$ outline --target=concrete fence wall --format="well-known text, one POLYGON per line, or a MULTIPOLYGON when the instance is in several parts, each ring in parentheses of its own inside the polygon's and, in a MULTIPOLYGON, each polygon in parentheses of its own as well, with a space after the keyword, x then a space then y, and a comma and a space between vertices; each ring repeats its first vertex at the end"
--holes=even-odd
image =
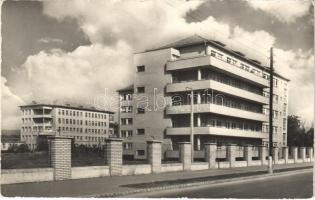
MULTIPOLYGON (((179 155, 180 159, 180 163, 176 163, 162 164, 161 160, 162 156, 161 146, 161 142, 155 140, 147 142, 149 164, 125 165, 122 164, 122 139, 107 139, 106 150, 104 157, 108 166, 71 167, 71 139, 59 136, 50 139, 50 156, 52 164, 52 168, 2 170, 1 179, 2 184, 7 184, 29 182, 34 182, 73 179, 89 178, 109 176, 134 175, 142 174, 159 173, 182 171, 207 170, 208 169, 222 168, 241 167, 267 165, 267 147, 261 146, 257 149, 250 146, 239 148, 235 145, 229 145, 226 149, 226 161, 217 161, 217 147, 215 143, 205 144, 205 162, 192 162, 191 144, 188 142, 180 143, 179 155), (243 160, 239 161, 235 159, 241 155, 243 156, 243 160), (254 156, 257 159, 253 160, 254 156)), ((289 160, 289 148, 285 147, 283 149, 273 148, 273 160, 274 164, 302 163, 303 162, 313 162, 313 148, 301 148, 291 147, 292 156, 289 160), (279 151, 283 152, 280 155, 279 151)))

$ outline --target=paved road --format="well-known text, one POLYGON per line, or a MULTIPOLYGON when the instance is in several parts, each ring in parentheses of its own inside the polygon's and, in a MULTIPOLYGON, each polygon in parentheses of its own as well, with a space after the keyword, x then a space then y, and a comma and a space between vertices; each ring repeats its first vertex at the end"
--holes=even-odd
POLYGON ((243 181, 242 182, 230 183, 221 184, 216 186, 202 186, 197 188, 189 189, 180 189, 171 191, 155 192, 144 194, 135 194, 129 197, 138 197, 167 198, 176 198, 180 197, 197 198, 309 198, 313 196, 313 183, 312 174, 311 170, 306 172, 298 172, 287 175, 275 176, 257 180, 243 181))

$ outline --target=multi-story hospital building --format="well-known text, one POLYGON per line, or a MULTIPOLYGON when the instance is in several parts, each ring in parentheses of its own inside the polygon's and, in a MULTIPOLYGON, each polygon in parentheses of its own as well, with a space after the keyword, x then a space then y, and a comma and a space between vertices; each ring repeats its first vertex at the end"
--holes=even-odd
POLYGON ((73 139, 75 144, 81 144, 89 146, 93 146, 105 143, 105 139, 112 135, 114 130, 111 125, 114 123, 113 112, 96 109, 95 107, 74 106, 69 104, 62 105, 33 103, 33 104, 20 106, 22 114, 21 118, 22 122, 21 129, 21 141, 26 143, 30 149, 36 148, 39 137, 58 134, 62 136, 67 136, 73 139))
MULTIPOLYGON (((194 148, 198 150, 203 147, 203 143, 215 142, 219 145, 232 143, 241 145, 250 144, 255 145, 268 144, 269 98, 269 68, 264 66, 258 61, 249 58, 242 53, 228 48, 221 42, 206 39, 197 35, 195 35, 165 46, 134 54, 134 66, 135 76, 133 85, 118 91, 120 95, 120 108, 119 113, 120 137, 124 138, 124 153, 140 158, 146 155, 145 141, 152 139, 162 140, 164 144, 175 144, 182 141, 190 141, 191 128, 190 123, 192 112, 194 121, 194 148), (190 95, 193 91, 193 105, 192 107, 190 95)), ((275 146, 286 146, 287 136, 288 85, 288 79, 276 72, 274 75, 273 140, 275 146)))

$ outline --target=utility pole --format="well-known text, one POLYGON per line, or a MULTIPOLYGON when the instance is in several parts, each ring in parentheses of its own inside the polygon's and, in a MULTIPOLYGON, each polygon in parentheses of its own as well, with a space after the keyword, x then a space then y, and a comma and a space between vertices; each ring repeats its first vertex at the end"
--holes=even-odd
POLYGON ((270 84, 269 103, 269 148, 268 167, 268 172, 272 174, 273 172, 273 159, 272 155, 273 147, 273 75, 274 71, 273 66, 273 49, 271 46, 270 53, 270 84))

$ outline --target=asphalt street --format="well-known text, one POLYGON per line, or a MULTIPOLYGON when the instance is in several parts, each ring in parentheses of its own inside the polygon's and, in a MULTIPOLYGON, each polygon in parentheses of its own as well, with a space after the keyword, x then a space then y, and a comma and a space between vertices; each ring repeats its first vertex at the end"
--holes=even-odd
POLYGON ((186 189, 179 189, 170 191, 154 192, 143 194, 135 194, 128 197, 138 197, 161 198, 177 198, 181 197, 196 198, 309 198, 313 196, 313 174, 310 170, 306 172, 294 172, 287 175, 283 175, 264 178, 262 179, 245 181, 232 183, 228 183, 211 186, 203 186, 195 188, 186 189))

